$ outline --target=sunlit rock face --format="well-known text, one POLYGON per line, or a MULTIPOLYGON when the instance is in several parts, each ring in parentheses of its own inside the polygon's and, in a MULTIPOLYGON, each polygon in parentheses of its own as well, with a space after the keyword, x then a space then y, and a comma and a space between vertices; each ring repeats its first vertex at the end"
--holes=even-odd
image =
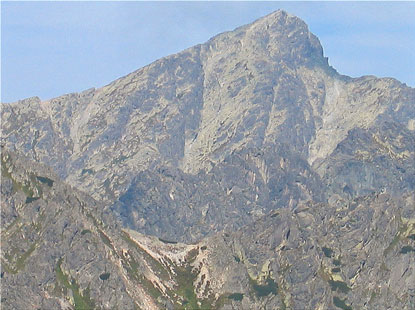
POLYGON ((82 309, 87 308, 126 309, 412 309, 414 297, 415 235, 414 227, 415 157, 415 90, 391 78, 362 77, 352 78, 341 75, 329 65, 318 40, 301 20, 283 11, 277 11, 252 23, 214 37, 207 42, 161 59, 105 86, 44 101, 36 97, 9 104, 2 104, 2 307, 13 309, 82 309))

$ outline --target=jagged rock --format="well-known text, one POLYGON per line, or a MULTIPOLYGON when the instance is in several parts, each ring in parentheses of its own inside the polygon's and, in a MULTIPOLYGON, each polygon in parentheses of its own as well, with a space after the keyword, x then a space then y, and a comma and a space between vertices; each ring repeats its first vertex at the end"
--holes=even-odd
POLYGON ((277 11, 250 24, 216 36, 205 43, 159 60, 100 89, 91 89, 78 94, 70 94, 44 102, 34 98, 2 106, 2 143, 10 149, 26 153, 34 160, 48 164, 67 182, 117 210, 129 227, 164 237, 173 236, 178 240, 194 241, 228 226, 232 228, 251 222, 255 218, 246 214, 263 214, 273 208, 309 200, 326 201, 337 195, 349 199, 383 190, 399 194, 414 190, 414 152, 415 90, 393 79, 368 76, 355 79, 340 75, 328 64, 318 40, 301 20, 283 11, 277 11), (168 169, 182 176, 186 184, 165 185, 159 198, 146 190, 164 179, 162 171, 168 169), (252 168, 252 154, 258 150, 263 152, 258 168, 252 168), (166 191, 175 187, 183 188, 173 201, 166 191), (208 209, 215 210, 205 224, 198 223, 208 209), (201 185, 193 198, 194 186, 193 182, 201 185), (248 175, 239 174, 235 169, 244 169, 248 175), (279 172, 266 173, 279 165, 279 172), (231 164, 238 155, 240 163, 231 164), (216 176, 226 176, 224 180, 217 180, 216 176), (297 164, 301 169, 292 170, 297 164))
POLYGON ((277 11, 250 24, 219 35, 202 44, 159 60, 103 87, 44 101, 36 97, 9 104, 2 104, 2 181, 1 185, 2 265, 2 308, 13 309, 277 309, 413 309, 415 297, 415 245, 414 170, 415 90, 393 79, 368 76, 354 79, 339 74, 329 66, 319 42, 303 21, 283 11, 277 11))

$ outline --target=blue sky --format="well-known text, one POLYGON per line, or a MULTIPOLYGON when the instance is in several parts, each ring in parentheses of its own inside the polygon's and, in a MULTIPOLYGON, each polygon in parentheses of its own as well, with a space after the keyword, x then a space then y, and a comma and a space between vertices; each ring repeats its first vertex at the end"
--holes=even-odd
POLYGON ((157 59, 206 41, 211 37, 221 32, 231 30, 281 8, 301 18, 308 24, 311 31, 319 37, 330 64, 341 73, 354 77, 369 74, 381 77, 390 76, 415 87, 415 2, 1 2, 1 102, 10 102, 32 96, 38 96, 44 100, 67 93, 80 91, 93 87, 100 87, 157 59))

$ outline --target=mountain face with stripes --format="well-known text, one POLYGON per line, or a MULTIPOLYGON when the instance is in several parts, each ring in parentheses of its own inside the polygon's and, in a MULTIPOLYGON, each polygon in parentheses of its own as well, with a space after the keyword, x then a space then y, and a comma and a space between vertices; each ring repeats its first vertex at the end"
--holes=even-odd
POLYGON ((415 201, 415 90, 392 78, 361 77, 351 78, 340 74, 328 64, 319 41, 302 20, 283 11, 277 11, 250 24, 215 36, 207 42, 161 59, 105 86, 44 101, 36 97, 2 105, 2 302, 3 307, 13 309, 294 309, 413 309, 415 300, 415 201))

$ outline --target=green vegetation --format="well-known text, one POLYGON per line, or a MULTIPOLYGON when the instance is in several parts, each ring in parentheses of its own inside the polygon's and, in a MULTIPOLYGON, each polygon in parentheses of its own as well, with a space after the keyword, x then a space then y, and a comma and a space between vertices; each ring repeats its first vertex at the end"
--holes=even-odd
MULTIPOLYGON (((399 241, 404 239, 405 237, 404 235, 405 233, 408 229, 408 225, 406 224, 402 224, 402 222, 399 224, 401 224, 399 229, 397 233, 394 237, 390 244, 388 246, 383 252, 384 256, 387 256, 395 247, 399 242, 399 241)), ((415 234, 413 234, 407 237, 408 238, 415 240, 415 234)), ((403 247, 400 252, 401 254, 403 249, 403 247)))
MULTIPOLYGON (((2 176, 3 176, 11 180, 13 185, 13 191, 16 192, 20 190, 24 192, 25 193, 27 197, 33 197, 34 193, 32 189, 27 182, 23 183, 16 181, 8 170, 6 166, 6 165, 8 161, 4 161, 2 156, 1 161, 1 168, 2 176)), ((33 175, 31 175, 29 179, 35 183, 36 183, 33 177, 33 175)), ((40 193, 40 189, 38 187, 38 189, 40 193)))
MULTIPOLYGON (((6 271, 7 272, 11 274, 15 274, 24 269, 25 265, 25 262, 29 256, 33 253, 36 248, 37 243, 36 242, 32 244, 31 245, 28 250, 21 255, 21 256, 16 259, 14 267, 8 266, 2 260, 2 267, 4 267, 6 271)), ((12 252, 11 254, 7 253, 4 254, 4 257, 8 260, 10 265, 13 258, 16 254, 16 247, 12 252)))
POLYGON ((234 294, 230 294, 228 297, 228 299, 231 299, 237 301, 241 301, 243 299, 244 295, 245 294, 239 293, 232 293, 234 294))
POLYGON ((389 245, 384 251, 384 256, 387 256, 388 253, 391 252, 392 249, 398 244, 400 237, 399 233, 397 234, 396 234, 394 238, 389 245))
MULTIPOLYGON (((225 294, 221 296, 215 301, 212 296, 205 299, 198 299, 195 293, 194 282, 196 280, 197 274, 193 269, 191 265, 196 258, 198 254, 198 249, 196 248, 189 252, 186 258, 186 264, 182 266, 175 266, 176 278, 177 285, 174 290, 174 293, 182 297, 178 299, 181 300, 179 309, 188 310, 207 309, 211 310, 220 308, 224 304, 229 301, 229 296, 227 299, 225 294)), ((209 286, 209 280, 206 284, 207 289, 209 286)), ((237 298, 239 297, 233 294, 228 296, 234 295, 233 297, 237 298)))
MULTIPOLYGON (((17 272, 17 271, 9 267, 6 262, 2 259, 1 262, 1 266, 7 273, 12 274, 16 274, 17 272)), ((6 258, 8 259, 7 256, 6 258)))
POLYGON ((338 259, 333 259, 333 264, 336 266, 341 266, 341 261, 338 259))
POLYGON ((333 250, 327 247, 322 247, 322 250, 325 256, 329 258, 331 258, 333 256, 334 252, 333 250))
POLYGON ((27 251, 21 256, 17 259, 16 264, 16 270, 18 271, 23 269, 25 265, 25 261, 33 252, 36 248, 36 243, 33 243, 27 251))
POLYGON ((345 300, 345 299, 343 300, 338 297, 334 296, 336 297, 333 297, 333 302, 335 306, 344 310, 352 310, 352 308, 350 306, 346 305, 345 300))
POLYGON ((85 229, 81 231, 81 235, 84 235, 88 233, 92 233, 91 232, 89 229, 85 229))
POLYGON ((15 192, 22 191, 26 196, 27 197, 25 203, 27 204, 32 202, 42 197, 42 190, 40 184, 38 184, 36 178, 34 174, 29 174, 29 181, 19 182, 14 179, 11 174, 8 170, 6 166, 6 165, 8 161, 9 160, 5 161, 2 156, 1 161, 1 168, 2 176, 6 177, 12 181, 13 192, 15 192), (35 188, 37 189, 38 197, 34 197, 35 193, 33 189, 35 188))
POLYGON ((193 284, 196 278, 197 274, 192 271, 192 267, 190 264, 192 260, 194 260, 197 254, 197 249, 190 251, 187 260, 188 263, 184 266, 176 266, 175 270, 176 274, 177 287, 175 291, 177 295, 183 296, 184 300, 183 306, 185 310, 196 309, 200 309, 200 308, 197 302, 197 297, 194 291, 193 284))
POLYGON ((110 275, 110 273, 104 273, 99 276, 101 280, 103 280, 104 281, 109 279, 110 275))
POLYGON ((241 261, 240 258, 234 255, 233 258, 234 256, 235 261, 239 263, 241 261))
POLYGON ((158 297, 162 296, 161 292, 160 291, 157 287, 155 287, 153 283, 144 276, 140 276, 139 279, 139 281, 141 284, 150 295, 151 295, 156 301, 158 297))
POLYGON ((60 258, 55 269, 56 274, 58 282, 66 288, 71 290, 73 295, 74 300, 74 304, 75 310, 89 310, 95 308, 93 300, 91 300, 90 295, 90 291, 89 287, 85 290, 83 296, 79 290, 79 286, 74 279, 69 280, 69 276, 64 273, 61 267, 64 258, 60 258))
POLYGON ((375 291, 372 291, 371 294, 370 299, 368 303, 371 304, 375 299, 377 295, 375 291))
POLYGON ((403 246, 400 251, 399 253, 404 254, 406 254, 413 251, 414 252, 415 252, 415 248, 414 248, 411 246, 403 246))
POLYGON ((255 281, 251 279, 250 280, 251 283, 257 297, 264 297, 269 295, 270 294, 276 295, 277 293, 278 286, 275 282, 274 280, 269 277, 266 280, 264 285, 259 284, 255 281))
POLYGON ((336 291, 341 292, 346 294, 347 293, 351 290, 347 285, 345 282, 339 281, 330 280, 328 281, 331 287, 332 291, 336 291))
POLYGON ((50 187, 52 187, 54 182, 52 179, 46 177, 36 176, 36 177, 41 183, 45 184, 50 187))
POLYGON ((338 273, 342 270, 340 268, 336 267, 337 268, 333 268, 330 270, 334 273, 338 273))
POLYGON ((8 231, 19 222, 20 218, 21 217, 17 216, 3 231, 3 233, 8 231))
POLYGON ((155 259, 148 253, 137 243, 129 236, 129 234, 124 231, 123 231, 121 235, 122 239, 126 241, 130 246, 135 249, 142 254, 145 259, 150 265, 152 270, 160 277, 165 280, 169 280, 170 278, 169 274, 166 270, 166 269, 159 261, 155 259))
POLYGON ((109 248, 114 250, 114 248, 110 239, 100 230, 98 230, 99 233, 101 238, 105 245, 107 245, 109 248))

